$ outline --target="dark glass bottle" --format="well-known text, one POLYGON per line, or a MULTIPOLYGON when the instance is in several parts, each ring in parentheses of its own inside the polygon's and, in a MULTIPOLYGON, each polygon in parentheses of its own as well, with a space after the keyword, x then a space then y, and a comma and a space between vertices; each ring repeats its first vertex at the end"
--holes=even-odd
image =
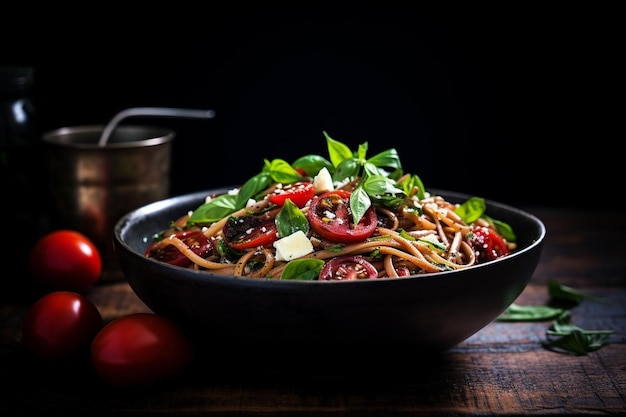
POLYGON ((31 95, 34 84, 34 68, 21 66, 0 66, 0 182, 3 199, 0 210, 3 234, 5 241, 3 257, 11 264, 17 267, 18 276, 12 277, 13 280, 27 280, 28 272, 26 266, 29 251, 36 239, 42 235, 46 227, 44 196, 46 188, 45 179, 42 174, 44 170, 44 155, 37 120, 37 116, 31 95))

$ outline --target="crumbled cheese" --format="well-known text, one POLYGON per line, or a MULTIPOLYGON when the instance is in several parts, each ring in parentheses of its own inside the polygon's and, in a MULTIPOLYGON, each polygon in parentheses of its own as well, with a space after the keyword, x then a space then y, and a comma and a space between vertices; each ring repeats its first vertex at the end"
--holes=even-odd
POLYGON ((318 173, 315 177, 313 183, 314 185, 315 195, 330 191, 334 191, 334 187, 331 175, 326 167, 323 167, 318 173))
POLYGON ((298 231, 288 236, 280 239, 274 242, 273 245, 276 250, 276 261, 289 261, 313 252, 314 248, 311 242, 303 231, 298 231))
POLYGON ((431 234, 424 236, 420 237, 421 240, 426 240, 435 243, 440 244, 440 242, 436 234, 431 234))

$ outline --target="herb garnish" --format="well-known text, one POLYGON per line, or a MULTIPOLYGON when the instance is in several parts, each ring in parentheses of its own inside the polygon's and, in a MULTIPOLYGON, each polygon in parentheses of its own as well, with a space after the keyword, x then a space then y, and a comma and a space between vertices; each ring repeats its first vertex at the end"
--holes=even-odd
POLYGON ((566 311, 553 321, 552 327, 545 332, 548 340, 542 344, 546 348, 557 352, 574 354, 575 355, 585 355, 600 348, 606 344, 613 331, 609 330, 585 330, 577 326, 570 324, 571 316, 571 311, 566 311))
MULTIPOLYGON (((608 339, 613 332, 612 330, 586 330, 571 324, 571 309, 539 305, 520 305, 512 303, 495 321, 521 322, 553 320, 551 325, 546 331, 547 340, 541 344, 546 349, 561 353, 576 355, 585 355, 600 348, 608 343, 608 339)), ((567 303, 572 306, 578 306, 583 299, 587 299, 598 302, 604 302, 604 299, 584 293, 567 286, 561 284, 551 279, 548 283, 548 289, 551 301, 557 304, 567 303)))

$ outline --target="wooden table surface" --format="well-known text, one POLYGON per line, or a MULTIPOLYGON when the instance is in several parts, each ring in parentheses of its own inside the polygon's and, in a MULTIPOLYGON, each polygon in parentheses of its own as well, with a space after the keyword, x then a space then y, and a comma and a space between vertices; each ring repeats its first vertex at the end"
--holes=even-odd
MULTIPOLYGON (((4 302, 0 308, 0 373, 3 383, 0 392, 0 415, 9 416, 44 411, 78 412, 82 415, 174 415, 245 415, 314 416, 322 414, 356 416, 582 415, 625 415, 626 410, 626 219, 621 212, 590 212, 550 209, 526 208, 545 222, 548 232, 540 263, 529 285, 517 300, 517 304, 548 304, 547 282, 552 279, 586 293, 605 298, 605 303, 586 300, 572 309, 572 323, 587 329, 610 329, 614 331, 607 345, 584 356, 576 356, 550 351, 542 347, 550 322, 493 322, 453 349, 431 358, 400 357, 385 363, 395 353, 357 352, 332 352, 335 358, 351 358, 352 367, 343 369, 339 360, 332 368, 320 372, 301 366, 313 352, 297 353, 292 363, 283 364, 267 363, 263 357, 255 357, 253 348, 244 346, 241 353, 214 356, 209 352, 181 375, 154 385, 131 388, 117 388, 106 385, 96 377, 85 358, 54 364, 40 364, 25 353, 20 344, 20 326, 27 302, 4 302)), ((88 294, 100 310, 105 321, 134 312, 149 311, 123 280, 104 280, 88 294)), ((3 279, 11 279, 5 271, 3 279)))

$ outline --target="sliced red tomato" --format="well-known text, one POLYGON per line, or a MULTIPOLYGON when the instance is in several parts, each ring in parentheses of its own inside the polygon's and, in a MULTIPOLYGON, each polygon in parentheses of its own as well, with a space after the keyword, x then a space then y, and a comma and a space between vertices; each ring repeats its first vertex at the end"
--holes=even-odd
POLYGON ((284 204, 286 199, 288 198, 296 205, 300 208, 304 207, 309 200, 313 198, 315 193, 313 182, 295 182, 297 183, 285 185, 279 188, 276 188, 274 192, 268 197, 271 202, 282 207, 284 204))
POLYGON ((399 275, 397 276, 403 277, 410 276, 412 272, 411 271, 407 266, 400 266, 394 269, 397 271, 395 272, 399 275))
POLYGON ((324 193, 312 200, 308 214, 308 219, 311 226, 314 231, 323 237, 334 242, 345 243, 350 243, 362 241, 372 235, 377 226, 377 216, 373 205, 368 209, 363 217, 355 226, 350 208, 350 192, 343 190, 335 190, 324 193))
MULTIPOLYGON (((183 254, 176 246, 169 244, 164 244, 162 240, 150 245, 145 252, 145 256, 163 262, 178 266, 185 267, 191 265, 192 261, 183 254)), ((181 240, 196 254, 202 257, 206 257, 214 249, 213 245, 200 230, 192 230, 188 231, 180 231, 174 235, 181 240)))
POLYGON ((509 254, 510 250, 505 241, 495 230, 485 227, 477 227, 473 229, 469 239, 469 243, 477 254, 478 261, 487 261, 496 259, 509 254))
POLYGON ((349 256, 349 255, 331 259, 325 263, 319 275, 319 281, 338 280, 351 280, 377 278, 378 276, 378 271, 372 264, 361 256, 349 256))
POLYGON ((250 249, 262 246, 270 246, 278 237, 277 227, 275 223, 275 218, 280 209, 276 209, 259 214, 254 214, 236 217, 231 216, 225 224, 223 230, 225 243, 231 248, 235 250, 243 250, 250 249))

